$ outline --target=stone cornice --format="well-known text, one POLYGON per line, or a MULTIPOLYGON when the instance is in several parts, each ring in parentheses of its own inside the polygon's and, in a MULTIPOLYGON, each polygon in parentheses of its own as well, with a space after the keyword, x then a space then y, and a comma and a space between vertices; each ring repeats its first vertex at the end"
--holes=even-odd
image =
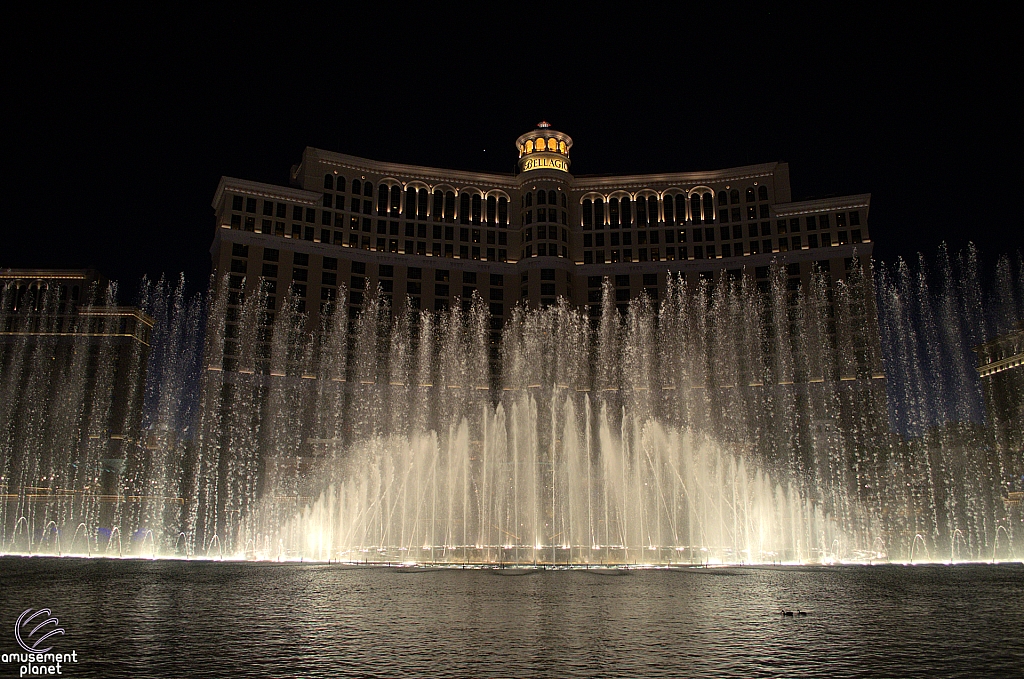
POLYGON ((323 193, 308 191, 301 189, 222 176, 219 183, 212 202, 214 209, 219 207, 225 191, 258 197, 287 200, 312 206, 320 205, 323 193))
POLYGON ((515 176, 419 166, 371 160, 310 147, 306 147, 303 157, 304 163, 307 158, 314 158, 327 166, 347 169, 359 172, 367 172, 409 180, 419 180, 431 186, 442 183, 450 183, 456 185, 478 185, 495 186, 513 190, 517 185, 515 176))
POLYGON ((857 195, 833 197, 786 203, 773 204, 773 210, 776 216, 792 216, 837 210, 861 208, 870 208, 870 194, 857 194, 857 195))
POLYGON ((654 174, 601 176, 587 175, 577 175, 573 184, 573 191, 581 191, 635 188, 640 189, 660 185, 666 188, 677 186, 681 188, 690 188, 701 185, 774 176, 779 163, 774 162, 763 164, 703 172, 660 173, 654 174))

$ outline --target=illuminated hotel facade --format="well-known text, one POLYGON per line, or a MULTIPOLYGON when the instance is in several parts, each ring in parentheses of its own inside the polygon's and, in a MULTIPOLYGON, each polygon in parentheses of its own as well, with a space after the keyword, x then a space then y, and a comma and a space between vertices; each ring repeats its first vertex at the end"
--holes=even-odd
POLYGON ((744 275, 765 282, 773 259, 784 266, 791 287, 806 285, 815 262, 835 280, 845 277, 851 266, 866 266, 873 247, 868 229, 870 194, 794 202, 791 195, 788 164, 776 162, 711 171, 611 176, 577 176, 570 173, 571 138, 543 123, 515 140, 519 156, 516 174, 479 173, 375 161, 309 147, 291 171, 291 187, 222 177, 213 198, 216 226, 211 252, 216 280, 234 292, 254 286, 261 277, 270 283, 269 309, 278 309, 290 286, 313 329, 342 284, 347 288, 349 313, 355 316, 371 291, 378 290, 396 306, 407 296, 413 308, 437 310, 470 302, 475 293, 489 305, 495 336, 515 305, 544 306, 562 297, 595 316, 600 312, 602 280, 610 280, 620 309, 643 292, 656 300, 663 295, 669 275, 681 275, 688 280, 744 275))

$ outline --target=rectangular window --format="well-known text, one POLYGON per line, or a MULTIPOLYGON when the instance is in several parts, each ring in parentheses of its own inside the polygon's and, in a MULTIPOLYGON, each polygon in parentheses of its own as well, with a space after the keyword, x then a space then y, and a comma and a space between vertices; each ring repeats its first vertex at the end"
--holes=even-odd
POLYGON ((278 266, 274 264, 264 263, 262 267, 262 276, 269 278, 276 278, 278 274, 278 266))
POLYGON ((274 204, 272 201, 266 201, 266 199, 263 203, 263 216, 273 216, 273 212, 274 204))
POLYGON ((858 226, 861 224, 860 219, 859 211, 851 211, 849 214, 849 222, 851 226, 858 226))
POLYGON ((256 198, 248 197, 250 198, 246 198, 246 207, 245 211, 251 213, 256 213, 257 203, 256 198))

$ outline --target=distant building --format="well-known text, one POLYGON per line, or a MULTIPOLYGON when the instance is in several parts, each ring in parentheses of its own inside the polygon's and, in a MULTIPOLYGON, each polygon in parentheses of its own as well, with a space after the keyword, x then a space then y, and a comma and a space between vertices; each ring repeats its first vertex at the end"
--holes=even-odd
MULTIPOLYGON (((5 502, 46 501, 61 494, 88 490, 91 495, 104 497, 108 508, 117 501, 119 479, 139 442, 135 439, 140 428, 147 362, 154 320, 135 307, 112 305, 104 297, 108 281, 95 270, 52 270, 0 269, 0 416, 0 494, 5 502), (35 490, 27 494, 26 483, 35 490)), ((103 520, 109 522, 111 513, 105 509, 103 520)))
MULTIPOLYGON (((643 292, 656 300, 665 293, 667 277, 678 274, 693 282, 702 277, 747 276, 766 286, 772 261, 783 264, 791 290, 807 284, 814 264, 829 273, 830 282, 845 279, 852 266, 862 267, 870 278, 868 259, 873 250, 868 225, 870 194, 793 202, 787 163, 776 162, 712 171, 615 176, 577 176, 569 173, 572 138, 543 124, 517 138, 518 173, 505 175, 415 166, 371 160, 306 147, 301 162, 291 169, 292 188, 223 176, 214 195, 215 229, 211 252, 217 285, 251 289, 262 276, 270 285, 269 309, 278 309, 289 285, 315 329, 325 305, 335 299, 340 284, 348 287, 348 313, 357 314, 368 294, 377 289, 396 306, 407 296, 413 308, 440 310, 452 305, 468 305, 474 293, 487 302, 492 318, 492 343, 515 304, 551 305, 561 296, 596 317, 600 312, 602 280, 609 278, 620 309, 643 292)), ((868 331, 856 340, 860 374, 880 377, 879 352, 864 348, 877 340, 873 297, 868 294, 860 326, 868 331)), ((228 304, 235 307, 241 298, 233 291, 228 304)))
MULTIPOLYGON (((997 451, 1002 459, 1002 468, 1015 477, 1024 471, 1024 430, 1021 425, 1024 420, 1024 327, 1018 327, 976 347, 975 351, 978 355, 978 371, 984 395, 986 412, 990 428, 994 433, 997 451)), ((1014 491, 1024 491, 1024 477, 1018 477, 1014 491)), ((1021 497, 1020 492, 1016 492, 1010 499, 1016 499, 1015 505, 1019 505, 1021 497)))

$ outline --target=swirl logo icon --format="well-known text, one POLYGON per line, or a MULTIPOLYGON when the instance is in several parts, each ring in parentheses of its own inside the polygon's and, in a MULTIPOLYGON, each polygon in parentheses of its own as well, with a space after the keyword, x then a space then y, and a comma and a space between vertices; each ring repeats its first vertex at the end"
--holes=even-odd
POLYGON ((65 635, 65 630, 59 626, 59 621, 56 617, 52 617, 50 609, 42 608, 33 613, 33 608, 28 608, 18 617, 15 627, 15 639, 22 649, 31 653, 45 653, 51 650, 52 646, 40 649, 41 645, 55 635, 65 635), (36 622, 42 616, 42 621, 36 622), (33 627, 29 628, 34 623, 33 627))

